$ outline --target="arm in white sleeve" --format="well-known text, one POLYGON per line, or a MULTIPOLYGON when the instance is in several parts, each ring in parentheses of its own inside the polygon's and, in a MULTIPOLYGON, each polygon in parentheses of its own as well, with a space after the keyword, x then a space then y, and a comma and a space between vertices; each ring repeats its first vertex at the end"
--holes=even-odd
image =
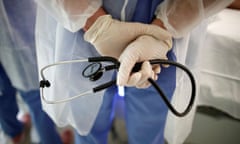
POLYGON ((75 32, 82 28, 85 24, 88 18, 94 14, 102 5, 102 0, 35 0, 39 5, 41 7, 48 12, 60 23, 67 29, 72 32, 75 32))
POLYGON ((188 33, 189 32, 200 22, 204 19, 218 12, 226 7, 234 1, 232 0, 166 0, 161 4, 159 5, 155 13, 157 18, 161 20, 168 31, 176 38, 181 37, 188 33))

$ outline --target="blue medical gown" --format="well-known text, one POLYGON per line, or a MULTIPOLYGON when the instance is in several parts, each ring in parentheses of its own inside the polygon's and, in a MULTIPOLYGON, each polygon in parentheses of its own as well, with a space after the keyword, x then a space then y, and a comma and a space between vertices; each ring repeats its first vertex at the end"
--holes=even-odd
POLYGON ((0 30, 0 61, 7 73, 14 87, 23 91, 27 91, 35 89, 38 89, 38 77, 36 56, 34 35, 34 31, 36 14, 36 7, 33 1, 26 0, 20 1, 14 1, 7 0, 3 1, 0 1, 0 25, 1 29, 0 30))
POLYGON ((28 106, 31 117, 32 124, 36 127, 41 143, 48 144, 60 144, 62 143, 55 126, 53 122, 49 117, 42 109, 39 88, 39 84, 36 53, 35 46, 35 35, 34 37, 36 14, 36 4, 31 0, 1 0, 0 3, 0 122, 2 130, 10 137, 14 137, 20 134, 24 128, 22 123, 16 119, 17 114, 19 110, 17 103, 16 94, 16 90, 19 92, 23 100, 28 106))
MULTIPOLYGON (((43 103, 45 109, 58 125, 65 125, 70 124, 76 129, 78 133, 85 136, 79 136, 76 138, 79 143, 87 143, 91 144, 100 143, 106 143, 107 139, 107 133, 110 127, 113 116, 114 101, 117 94, 117 86, 112 86, 102 93, 97 93, 62 104, 49 106, 49 105, 43 103), (91 128, 89 133, 89 127, 91 128)), ((159 144, 164 142, 163 133, 168 109, 158 94, 153 87, 147 89, 125 88, 125 98, 126 122, 129 144, 150 144, 154 143, 159 144)), ((37 37, 38 41, 37 45, 39 65, 40 68, 49 64, 63 60, 80 59, 99 55, 92 45, 84 41, 83 37, 84 33, 82 30, 75 33, 71 33, 65 29, 48 14, 42 10, 39 10, 38 16, 39 22, 37 28, 37 37), (48 26, 46 26, 46 21, 48 22, 48 26)), ((52 89, 46 92, 46 96, 53 94, 57 96, 74 94, 76 89, 80 89, 84 87, 92 87, 91 85, 87 85, 80 77, 81 72, 84 67, 74 67, 74 65, 71 65, 64 67, 64 71, 60 68, 55 68, 51 73, 45 74, 53 84, 52 89), (71 88, 67 89, 65 87, 70 85, 71 88)), ((161 1, 159 0, 135 0, 131 1, 128 1, 125 11, 125 21, 137 21, 147 23, 151 23, 154 17, 154 13, 157 6, 161 1)), ((163 68, 158 78, 157 82, 166 94, 170 100, 174 92, 176 79, 176 69, 170 66, 169 68, 163 68)), ((103 8, 116 19, 121 19, 121 11, 125 1, 117 1, 103 0, 103 8)), ((171 50, 168 54, 168 58, 171 60, 175 60, 175 55, 171 50)), ((108 74, 108 78, 116 78, 114 72, 112 76, 108 74)))

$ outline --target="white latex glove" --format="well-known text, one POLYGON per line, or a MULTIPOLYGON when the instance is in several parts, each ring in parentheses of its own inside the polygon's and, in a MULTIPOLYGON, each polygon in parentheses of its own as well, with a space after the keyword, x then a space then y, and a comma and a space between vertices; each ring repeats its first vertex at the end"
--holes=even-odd
POLYGON ((117 20, 111 19, 113 18, 109 15, 103 15, 105 16, 100 16, 94 23, 86 32, 84 36, 84 39, 94 45, 96 49, 101 55, 106 56, 111 56, 117 58, 119 57, 122 52, 127 46, 127 45, 141 35, 148 35, 153 37, 157 39, 164 40, 168 39, 172 36, 169 33, 160 27, 153 25, 129 22, 121 22, 117 20))
POLYGON ((138 38, 133 42, 127 46, 127 47, 120 56, 119 60, 121 63, 117 77, 117 84, 121 86, 135 86, 138 88, 146 88, 150 86, 150 84, 147 79, 151 78, 155 80, 157 79, 157 73, 160 73, 160 66, 151 66, 149 62, 145 62, 151 59, 167 59, 167 53, 172 47, 172 39, 164 40, 158 40, 151 36, 150 36, 145 35, 138 38), (135 63, 140 62, 142 62, 145 61, 142 66, 140 71, 132 74, 131 72, 133 67, 134 67, 135 63))

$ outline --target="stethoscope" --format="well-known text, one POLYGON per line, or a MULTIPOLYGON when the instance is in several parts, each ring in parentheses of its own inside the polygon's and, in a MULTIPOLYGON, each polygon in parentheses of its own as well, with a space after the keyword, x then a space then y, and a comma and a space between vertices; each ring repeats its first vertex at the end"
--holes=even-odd
MULTIPOLYGON (((92 57, 85 59, 67 61, 63 61, 45 66, 41 70, 41 75, 42 79, 40 82, 40 87, 42 90, 41 98, 48 104, 56 104, 66 102, 87 94, 94 93, 98 92, 116 84, 116 80, 112 80, 110 81, 93 88, 92 90, 89 90, 73 97, 67 98, 63 100, 54 101, 50 101, 46 99, 43 93, 43 88, 48 87, 50 87, 50 83, 45 77, 43 73, 47 68, 52 67, 57 65, 73 63, 87 62, 91 63, 85 67, 82 72, 82 76, 89 79, 91 81, 95 81, 99 80, 102 76, 104 72, 112 70, 118 70, 120 66, 120 62, 116 59, 112 57, 104 56, 100 56, 102 57, 92 57), (103 67, 102 62, 109 62, 113 64, 104 66, 103 67)), ((188 105, 184 111, 182 112, 177 111, 168 100, 165 94, 164 93, 155 81, 151 78, 148 79, 148 80, 160 95, 167 106, 173 114, 179 117, 183 117, 189 113, 194 103, 196 92, 196 86, 194 77, 190 70, 186 67, 180 63, 168 60, 158 59, 152 59, 154 60, 149 60, 150 64, 165 64, 175 66, 179 68, 185 72, 188 76, 190 80, 191 84, 192 91, 191 92, 191 97, 188 105)), ((142 63, 136 63, 132 71, 132 72, 136 72, 140 70, 142 63)))

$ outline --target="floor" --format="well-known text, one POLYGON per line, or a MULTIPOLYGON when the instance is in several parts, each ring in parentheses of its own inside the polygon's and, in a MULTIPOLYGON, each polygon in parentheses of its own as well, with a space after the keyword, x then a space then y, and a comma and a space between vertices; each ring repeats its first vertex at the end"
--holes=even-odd
MULTIPOLYGON (((207 107, 199 107, 197 111, 197 113, 194 120, 192 133, 189 136, 186 140, 184 144, 240 144, 240 120, 233 119, 233 118, 215 109, 207 107)), ((110 134, 109 140, 109 144, 127 144, 127 135, 125 132, 125 125, 123 120, 118 118, 115 122, 115 128, 114 133, 116 134, 110 134)))
POLYGON ((217 110, 213 108, 205 107, 199 107, 196 115, 195 118, 193 126, 193 130, 192 132, 187 139, 185 144, 240 144, 240 120, 237 120, 224 113, 217 110))
MULTIPOLYGON (((240 144, 240 120, 233 119, 233 118, 215 109, 207 107, 199 107, 195 116, 192 133, 189 136, 186 140, 184 144, 240 144)), ((114 122, 113 128, 112 128, 108 138, 108 144, 128 144, 127 138, 127 134, 125 128, 125 123, 123 119, 123 113, 122 109, 116 109, 117 117, 118 117, 114 122)), ((0 144, 10 144, 12 143, 8 140, 0 130, 0 144)), ((38 138, 35 130, 33 127, 30 137, 33 138, 33 141, 37 142, 38 138)), ((123 101, 119 101, 117 104, 117 107, 121 107, 123 105, 123 101)), ((28 142, 24 144, 29 144, 29 142, 28 142)))

